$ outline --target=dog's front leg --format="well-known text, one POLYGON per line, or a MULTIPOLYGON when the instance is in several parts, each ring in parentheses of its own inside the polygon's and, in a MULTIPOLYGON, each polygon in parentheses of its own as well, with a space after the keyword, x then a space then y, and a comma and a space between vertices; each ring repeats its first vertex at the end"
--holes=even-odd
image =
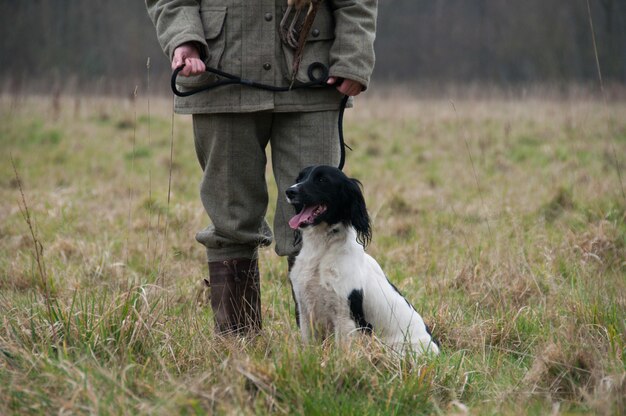
POLYGON ((311 340, 312 336, 313 328, 312 329, 313 322, 313 318, 309 311, 303 304, 303 302, 299 302, 300 326, 300 331, 302 340, 305 344, 309 344, 311 340))
POLYGON ((345 345, 349 344, 351 338, 356 331, 356 325, 354 320, 344 317, 340 317, 335 320, 334 327, 335 339, 338 344, 345 345))

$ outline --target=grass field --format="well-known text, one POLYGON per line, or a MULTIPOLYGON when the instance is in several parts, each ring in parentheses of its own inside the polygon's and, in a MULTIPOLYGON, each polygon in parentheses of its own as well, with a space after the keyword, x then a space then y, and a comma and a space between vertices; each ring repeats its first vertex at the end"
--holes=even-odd
MULTIPOLYGON (((622 181, 626 181, 626 103, 580 99, 466 100, 362 99, 348 116, 345 136, 354 149, 348 156, 346 172, 362 181, 375 232, 368 250, 431 326, 443 349, 440 357, 400 361, 375 343, 360 339, 347 351, 338 350, 331 340, 319 346, 302 347, 294 320, 285 264, 270 248, 260 252, 264 330, 256 339, 222 339, 213 334, 211 313, 197 284, 206 272, 204 252, 193 236, 207 222, 198 198, 200 171, 194 155, 190 118, 172 117, 169 100, 140 97, 136 100, 3 97, 0 101, 0 313, 0 414, 204 414, 208 413, 269 414, 625 414, 626 408, 626 200, 622 181)), ((268 174, 272 200, 277 192, 268 174)))

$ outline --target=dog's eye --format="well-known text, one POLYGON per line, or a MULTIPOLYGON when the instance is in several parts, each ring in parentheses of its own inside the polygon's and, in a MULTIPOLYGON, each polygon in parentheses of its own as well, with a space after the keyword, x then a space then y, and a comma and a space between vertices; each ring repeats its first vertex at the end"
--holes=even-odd
POLYGON ((327 182, 327 178, 323 177, 325 176, 321 176, 317 178, 317 182, 322 183, 323 183, 327 182))

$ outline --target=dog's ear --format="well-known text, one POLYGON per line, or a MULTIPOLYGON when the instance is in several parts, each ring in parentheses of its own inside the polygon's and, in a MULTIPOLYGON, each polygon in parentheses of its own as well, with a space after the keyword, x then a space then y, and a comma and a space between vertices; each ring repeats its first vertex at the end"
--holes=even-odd
POLYGON ((346 195, 349 201, 350 217, 351 224, 357 232, 357 241, 365 247, 368 245, 371 239, 371 229, 370 220, 363 195, 361 189, 361 183, 355 179, 349 179, 346 188, 346 195))

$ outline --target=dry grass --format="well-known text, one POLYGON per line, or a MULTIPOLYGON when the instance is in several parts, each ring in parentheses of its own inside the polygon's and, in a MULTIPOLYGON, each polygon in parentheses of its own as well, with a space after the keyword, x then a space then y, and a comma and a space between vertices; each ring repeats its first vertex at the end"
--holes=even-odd
MULTIPOLYGON (((192 238, 207 223, 196 193, 200 174, 193 151, 189 118, 175 117, 172 160, 170 101, 152 98, 148 117, 146 97, 124 100, 62 97, 3 97, 0 101, 0 136, 5 162, 0 167, 0 374, 0 414, 79 413, 230 413, 397 414, 570 413, 623 414, 626 410, 626 206, 616 169, 624 175, 626 147, 626 104, 617 101, 606 106, 591 99, 561 100, 541 99, 423 100, 377 97, 362 99, 347 116, 346 139, 356 150, 348 154, 347 172, 362 180, 374 225, 374 238, 369 251, 430 323, 444 350, 438 359, 399 360, 375 342, 357 341, 349 351, 341 351, 330 341, 321 346, 301 347, 293 319, 285 265, 270 249, 261 251, 264 330, 256 339, 222 339, 215 335, 198 283, 206 273, 203 249, 192 238), (22 215, 26 208, 32 220, 32 231, 22 215), (33 237, 43 249, 38 263, 33 237)), ((272 201, 277 190, 268 176, 272 201)))

